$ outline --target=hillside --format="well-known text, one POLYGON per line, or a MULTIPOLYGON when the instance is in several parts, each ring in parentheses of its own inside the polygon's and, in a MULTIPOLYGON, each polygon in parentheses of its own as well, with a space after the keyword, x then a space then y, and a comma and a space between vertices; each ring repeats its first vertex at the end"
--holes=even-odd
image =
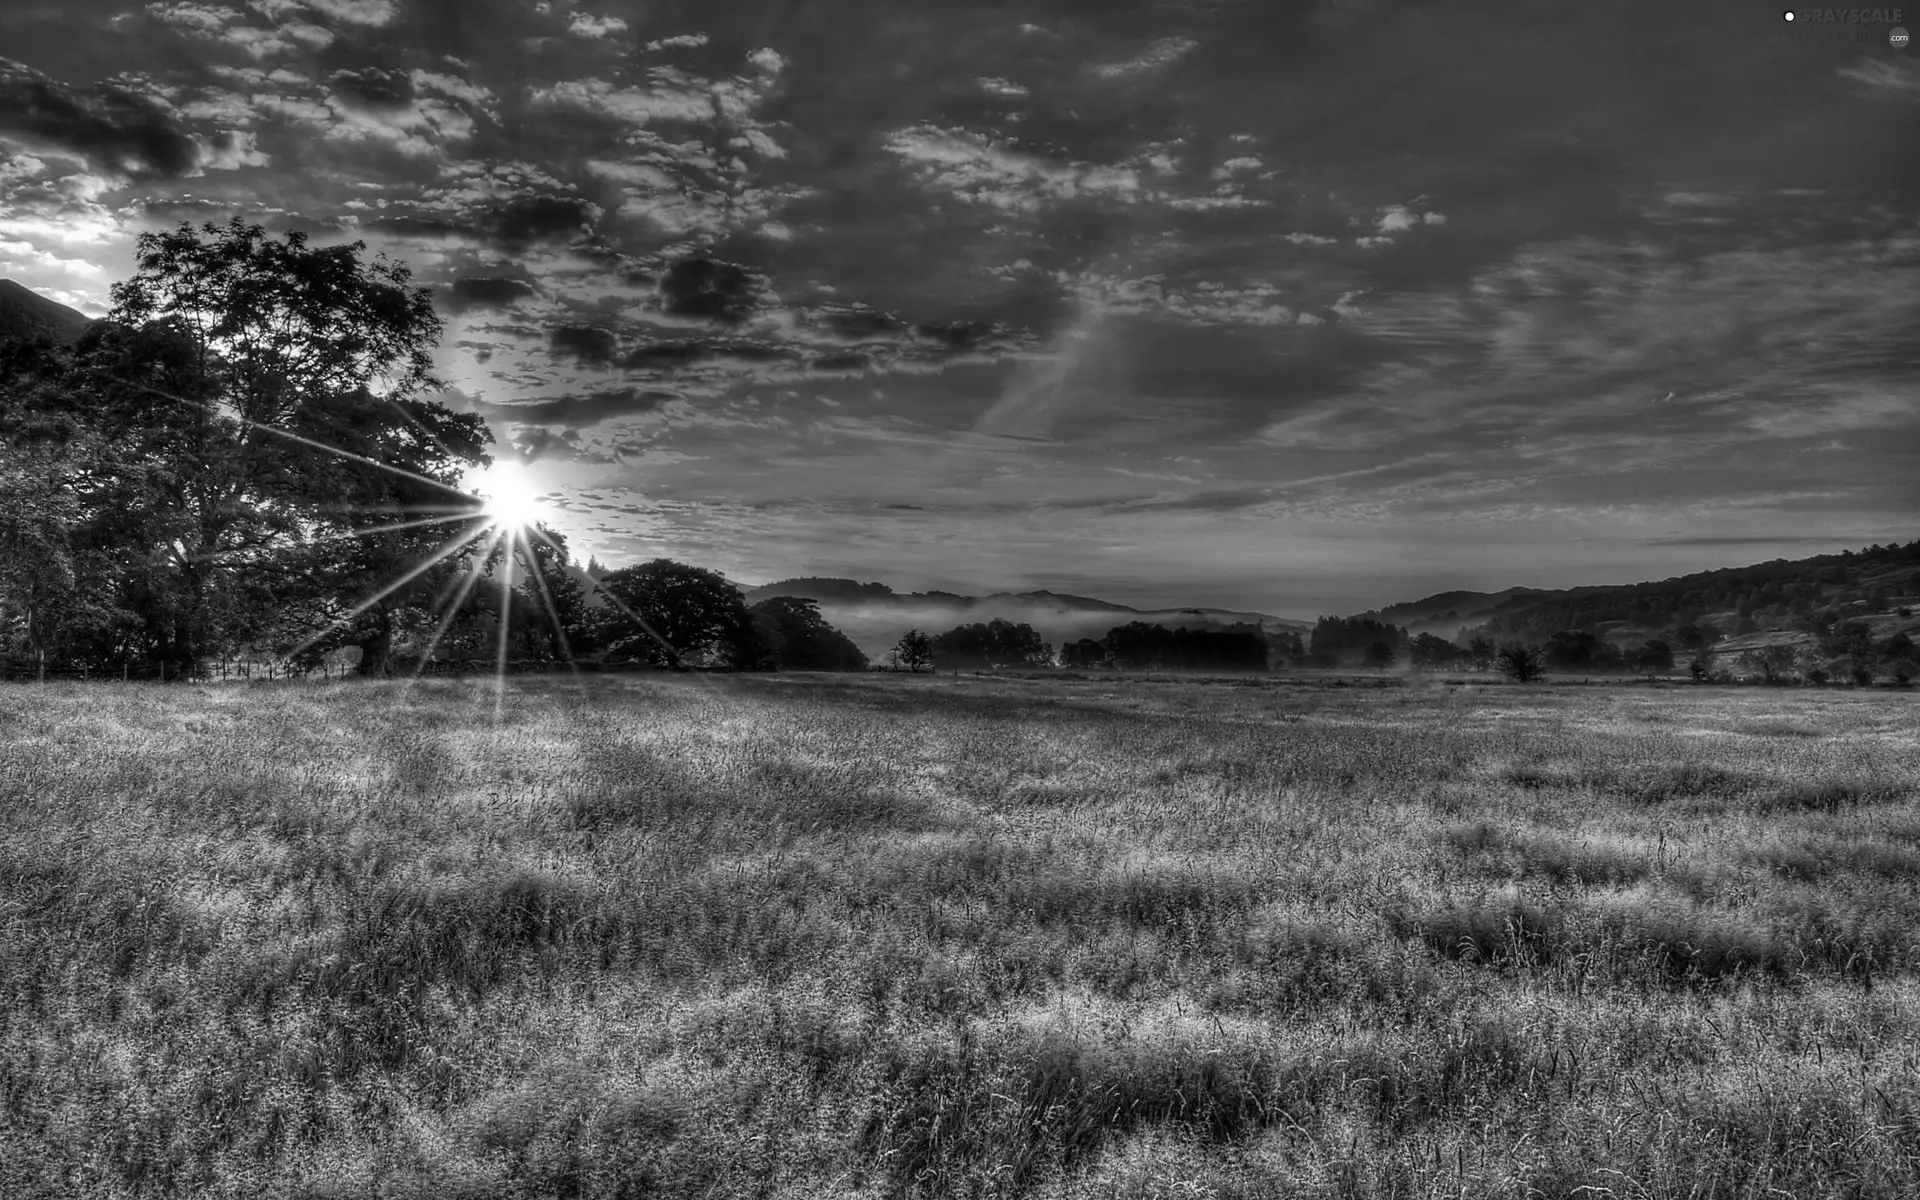
POLYGON ((60 342, 75 342, 92 324, 91 319, 71 308, 56 302, 12 280, 0 279, 0 338, 30 337, 44 335, 60 342))
POLYGON ((1512 587, 1496 593, 1453 591, 1441 593, 1416 601, 1399 603, 1366 615, 1407 629, 1409 633, 1432 633, 1442 637, 1451 638, 1467 627, 1478 623, 1512 601, 1529 597, 1542 597, 1554 594, 1536 588, 1512 587))
MULTIPOLYGON (((1665 634, 1685 625, 1711 625, 1720 635, 1737 636, 1811 630, 1819 620, 1861 620, 1880 638, 1915 623, 1911 613, 1920 610, 1920 541, 1793 560, 1777 560, 1751 566, 1699 572, 1660 581, 1548 591, 1518 589, 1462 626, 1460 635, 1540 641, 1563 629, 1585 629, 1622 644, 1665 634)), ((1381 610, 1415 612, 1431 600, 1381 610)))
POLYGON ((1304 630, 1307 623, 1266 614, 1199 607, 1145 610, 1102 600, 1042 590, 973 596, 945 592, 895 593, 888 585, 835 578, 797 578, 768 584, 745 591, 749 604, 774 596, 798 596, 817 600, 821 613, 872 657, 882 657, 908 629, 918 628, 936 634, 959 625, 1000 619, 1033 626, 1051 644, 1101 637, 1111 628, 1134 621, 1199 630, 1219 630, 1236 625, 1257 625, 1267 629, 1304 630))

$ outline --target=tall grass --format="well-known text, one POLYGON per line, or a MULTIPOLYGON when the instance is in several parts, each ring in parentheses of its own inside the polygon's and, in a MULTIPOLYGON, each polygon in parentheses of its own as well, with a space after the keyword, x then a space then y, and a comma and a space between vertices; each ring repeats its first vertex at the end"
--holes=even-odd
POLYGON ((1904 694, 1309 687, 791 676, 689 679, 513 680, 500 726, 487 682, 206 688, 58 685, 0 690, 0 1196, 891 1196, 1912 1196, 1920 1192, 1920 706, 1904 694))

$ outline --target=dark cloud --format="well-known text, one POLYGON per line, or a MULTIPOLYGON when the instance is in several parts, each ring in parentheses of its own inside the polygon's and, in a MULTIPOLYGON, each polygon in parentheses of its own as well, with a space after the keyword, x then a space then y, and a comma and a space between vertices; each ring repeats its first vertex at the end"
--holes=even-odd
POLYGON ((379 231, 403 236, 437 238, 470 236, 473 231, 470 226, 442 218, 401 215, 397 216, 374 218, 366 222, 367 227, 379 231))
POLYGON ((601 364, 611 361, 617 348, 617 339, 611 331, 600 327, 584 325, 563 325, 552 330, 549 339, 551 347, 558 353, 574 356, 586 363, 601 364))
POLYGON ((572 197, 545 195, 516 197, 491 213, 490 226, 498 237, 509 242, 543 241, 576 236, 589 229, 594 216, 593 207, 586 201, 572 197))
POLYGON ((872 360, 869 355, 857 352, 844 352, 821 356, 814 359, 809 365, 816 370, 831 371, 862 370, 869 366, 872 360))
POLYGON ((659 280, 663 311, 671 315, 702 317, 724 322, 738 322, 756 309, 763 282, 745 268, 736 264, 697 256, 674 263, 659 280))
POLYGON ((196 167, 199 153, 189 134, 152 100, 109 85, 86 90, 63 84, 13 60, 0 58, 0 130, 80 154, 101 168, 140 176, 179 177, 196 167))
POLYGON ((891 315, 863 308, 827 309, 814 315, 815 324, 835 336, 849 341, 860 342, 889 338, 906 328, 906 323, 891 315))
POLYGON ((714 350, 710 344, 702 341, 659 341, 637 347, 629 353, 622 364, 629 369, 642 370, 656 369, 667 370, 685 367, 712 356, 714 350))
POLYGON ((640 415, 682 398, 680 393, 657 389, 624 388, 521 403, 495 404, 479 401, 473 403, 474 410, 494 418, 540 425, 558 425, 578 429, 609 419, 640 415))
POLYGON ((359 70, 341 70, 334 72, 329 81, 333 95, 355 105, 371 108, 401 108, 411 103, 415 95, 414 85, 409 75, 404 71, 367 68, 359 70))
POLYGON ((478 308, 507 307, 518 301, 531 297, 535 292, 534 286, 523 280, 510 277, 467 277, 454 280, 449 288, 449 307, 456 312, 478 308))

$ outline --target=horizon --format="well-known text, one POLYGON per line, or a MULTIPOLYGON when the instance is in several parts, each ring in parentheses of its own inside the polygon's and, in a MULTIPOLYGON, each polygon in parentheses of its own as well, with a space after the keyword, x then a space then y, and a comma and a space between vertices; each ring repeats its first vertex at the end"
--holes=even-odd
MULTIPOLYGON (((1410 604, 1453 591, 1497 593, 1517 588, 1551 592, 1589 587, 1629 586, 1658 583, 1691 574, 1756 567, 1779 561, 1794 561, 1861 552, 1878 543, 1857 546, 1843 545, 1793 556, 1706 563, 1675 574, 1634 579, 1616 578, 1548 585, 1513 582, 1487 587, 1439 587, 1355 608, 1286 611, 1257 604, 1220 603, 1208 598, 1191 601, 1154 601, 1151 596, 1135 599, 1106 594, 1095 595, 1042 584, 1023 588, 963 588, 931 586, 901 587, 890 580, 813 574, 784 575, 755 582, 729 575, 745 592, 799 578, 835 578, 860 583, 883 583, 896 594, 939 591, 974 597, 1042 591, 1124 604, 1144 612, 1196 607, 1257 613, 1311 623, 1321 617, 1349 617, 1373 613, 1398 604, 1410 604)), ((1915 539, 1911 536, 1891 539, 1892 544, 1904 544, 1915 539)))
POLYGON ((23 5, 0 63, 0 249, 9 279, 99 316, 140 232, 235 215, 327 244, 356 239, 411 265, 448 324, 435 358, 448 407, 484 416, 582 562, 676 558, 747 582, 818 575, 969 595, 1048 590, 1150 609, 1204 606, 1309 620, 1452 592, 1624 584, 1909 540, 1920 503, 1920 361, 1910 315, 1920 309, 1919 164, 1902 154, 1920 110, 1920 54, 1751 4, 1510 14, 1494 5, 1112 6, 1035 3, 1008 10, 834 3, 793 20, 780 7, 363 0, 23 5))

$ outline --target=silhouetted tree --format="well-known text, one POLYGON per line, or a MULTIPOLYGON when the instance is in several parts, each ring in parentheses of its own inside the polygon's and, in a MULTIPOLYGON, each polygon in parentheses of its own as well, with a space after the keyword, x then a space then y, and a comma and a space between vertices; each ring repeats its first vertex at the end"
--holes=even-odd
POLYGON ((610 658, 632 660, 681 669, 698 666, 754 667, 765 657, 740 589, 716 572, 661 558, 609 572, 600 584, 618 604, 594 610, 601 624, 600 636, 610 658))
POLYGON ((1375 641, 1368 646, 1364 653, 1364 664, 1371 669, 1383 669, 1392 665, 1395 659, 1395 653, 1393 647, 1385 641, 1375 641))
POLYGON ((1046 666, 1052 663, 1052 654, 1047 642, 1030 626, 996 618, 988 622, 962 625, 932 638, 933 653, 942 665, 950 668, 975 669, 1003 666, 1046 666))
POLYGON ((869 665, 866 655, 849 639, 823 618, 814 599, 790 596, 774 596, 753 605, 750 609, 763 642, 768 648, 776 664, 782 669, 828 671, 865 671, 869 665))
POLYGON ((1426 671, 1440 669, 1453 664, 1461 655, 1461 651, 1451 643, 1431 633, 1422 633, 1413 638, 1409 646, 1409 664, 1417 671, 1426 671))
POLYGON ((917 673, 934 665, 935 659, 932 639, 922 631, 913 628, 903 635, 891 652, 891 657, 911 672, 917 673))
POLYGON ((1544 656, 1538 648, 1520 643, 1511 643, 1500 648, 1495 657, 1495 664, 1502 674, 1518 683, 1526 683, 1538 680, 1544 675, 1545 665, 1544 656))
POLYGON ((1062 644, 1060 654, 1062 666, 1070 668, 1086 668, 1103 667, 1109 665, 1109 652, 1102 642, 1087 637, 1074 642, 1062 644))
POLYGON ((381 257, 363 263, 361 243, 314 249, 299 232, 277 239, 237 219, 139 236, 135 276, 113 287, 114 308, 79 343, 78 362, 93 411, 105 434, 151 467, 120 496, 118 508, 162 575, 147 592, 167 599, 175 615, 167 635, 177 660, 189 666, 259 614, 262 603, 327 599, 332 621, 351 625, 365 673, 383 673, 389 665, 396 610, 433 595, 455 566, 417 576, 362 605, 357 602, 479 527, 461 523, 478 505, 457 487, 463 470, 489 462, 482 448, 492 439, 483 419, 418 398, 432 385, 430 350, 442 330, 427 289, 412 286, 408 267, 381 257))

